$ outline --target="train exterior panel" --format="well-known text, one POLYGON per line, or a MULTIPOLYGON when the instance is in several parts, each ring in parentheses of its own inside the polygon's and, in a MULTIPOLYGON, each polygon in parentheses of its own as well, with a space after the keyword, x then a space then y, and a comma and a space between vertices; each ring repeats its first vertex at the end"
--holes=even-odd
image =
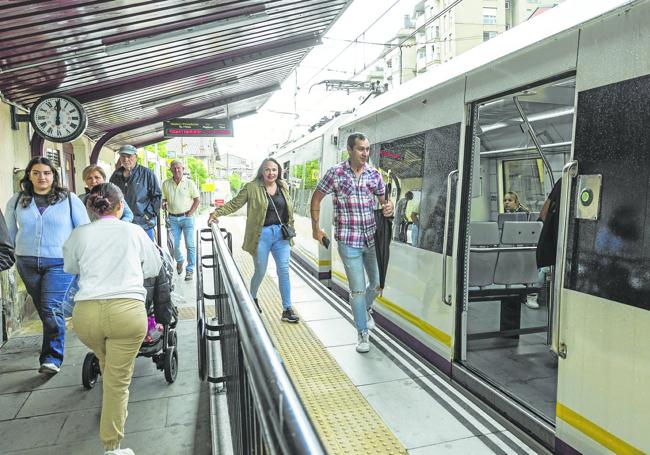
MULTIPOLYGON (((650 311, 650 249, 647 231, 650 215, 650 169, 647 128, 650 93, 650 61, 647 57, 650 33, 650 1, 622 1, 568 2, 362 106, 358 111, 313 136, 322 138, 321 173, 341 159, 348 133, 363 131, 371 141, 371 161, 394 186, 390 197, 398 209, 386 287, 376 302, 378 322, 557 453, 640 453, 650 451, 648 378, 650 374, 650 311), (556 183, 561 195, 553 212, 559 220, 557 255, 553 266, 537 268, 534 251, 543 229, 537 218, 556 183), (505 213, 503 198, 508 191, 518 192, 524 204, 520 213, 505 213), (327 150, 327 134, 340 137, 336 151, 327 150), (595 218, 581 215, 585 209, 597 214, 595 218), (595 194, 599 199, 596 207, 589 207, 595 194)), ((331 263, 332 285, 345 290, 347 285, 335 241, 328 250, 318 248, 318 264, 331 263)), ((315 265, 311 229, 306 223, 295 255, 315 265)), ((296 162, 318 159, 301 146, 290 146, 282 152, 296 162)), ((331 205, 323 206, 320 225, 331 235, 331 205)))

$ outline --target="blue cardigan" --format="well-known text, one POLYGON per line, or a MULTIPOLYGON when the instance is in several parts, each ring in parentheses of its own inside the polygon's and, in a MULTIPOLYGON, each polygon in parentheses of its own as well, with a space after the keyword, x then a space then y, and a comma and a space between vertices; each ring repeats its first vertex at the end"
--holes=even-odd
POLYGON ((20 204, 16 205, 16 201, 21 194, 16 192, 7 203, 5 212, 7 225, 10 238, 15 245, 15 255, 20 256, 30 256, 50 258, 63 258, 62 246, 76 226, 90 223, 85 207, 75 194, 69 193, 70 200, 67 198, 47 207, 41 216, 33 198, 28 207, 24 207, 20 204))

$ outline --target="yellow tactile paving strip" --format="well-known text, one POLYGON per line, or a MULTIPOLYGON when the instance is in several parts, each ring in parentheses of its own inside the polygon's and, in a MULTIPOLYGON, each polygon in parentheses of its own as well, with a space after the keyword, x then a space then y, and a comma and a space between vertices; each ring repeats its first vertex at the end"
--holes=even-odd
MULTIPOLYGON (((289 324, 280 320, 281 308, 281 299, 278 288, 268 276, 263 282, 258 293, 259 302, 263 310, 262 318, 273 341, 281 356, 300 397, 328 452, 332 454, 405 454, 406 450, 388 428, 306 324, 289 324)), ((251 256, 239 250, 235 252, 235 259, 247 281, 252 276, 253 265, 251 256)))

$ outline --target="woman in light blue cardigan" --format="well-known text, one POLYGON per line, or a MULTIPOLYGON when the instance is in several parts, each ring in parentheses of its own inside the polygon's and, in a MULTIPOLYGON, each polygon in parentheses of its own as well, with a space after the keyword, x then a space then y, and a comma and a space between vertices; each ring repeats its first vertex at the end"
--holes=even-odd
POLYGON ((6 220, 10 237, 15 245, 16 265, 36 308, 43 325, 43 340, 40 357, 40 373, 55 374, 60 370, 64 352, 65 322, 62 306, 65 295, 72 283, 74 276, 63 272, 63 256, 62 247, 74 228, 80 225, 88 223, 89 219, 85 208, 77 196, 61 187, 58 172, 49 159, 37 156, 30 161, 20 182, 22 191, 13 195, 6 207, 6 220))

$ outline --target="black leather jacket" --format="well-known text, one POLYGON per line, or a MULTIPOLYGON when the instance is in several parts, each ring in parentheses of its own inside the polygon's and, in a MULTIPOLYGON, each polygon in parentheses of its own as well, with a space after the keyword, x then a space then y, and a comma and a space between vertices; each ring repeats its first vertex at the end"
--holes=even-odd
POLYGON ((136 165, 127 178, 124 177, 124 169, 122 166, 114 172, 110 178, 110 182, 118 186, 124 194, 125 200, 133 212, 134 216, 133 223, 137 224, 145 229, 156 227, 157 217, 160 211, 162 194, 158 180, 153 172, 149 169, 141 165, 136 165))

